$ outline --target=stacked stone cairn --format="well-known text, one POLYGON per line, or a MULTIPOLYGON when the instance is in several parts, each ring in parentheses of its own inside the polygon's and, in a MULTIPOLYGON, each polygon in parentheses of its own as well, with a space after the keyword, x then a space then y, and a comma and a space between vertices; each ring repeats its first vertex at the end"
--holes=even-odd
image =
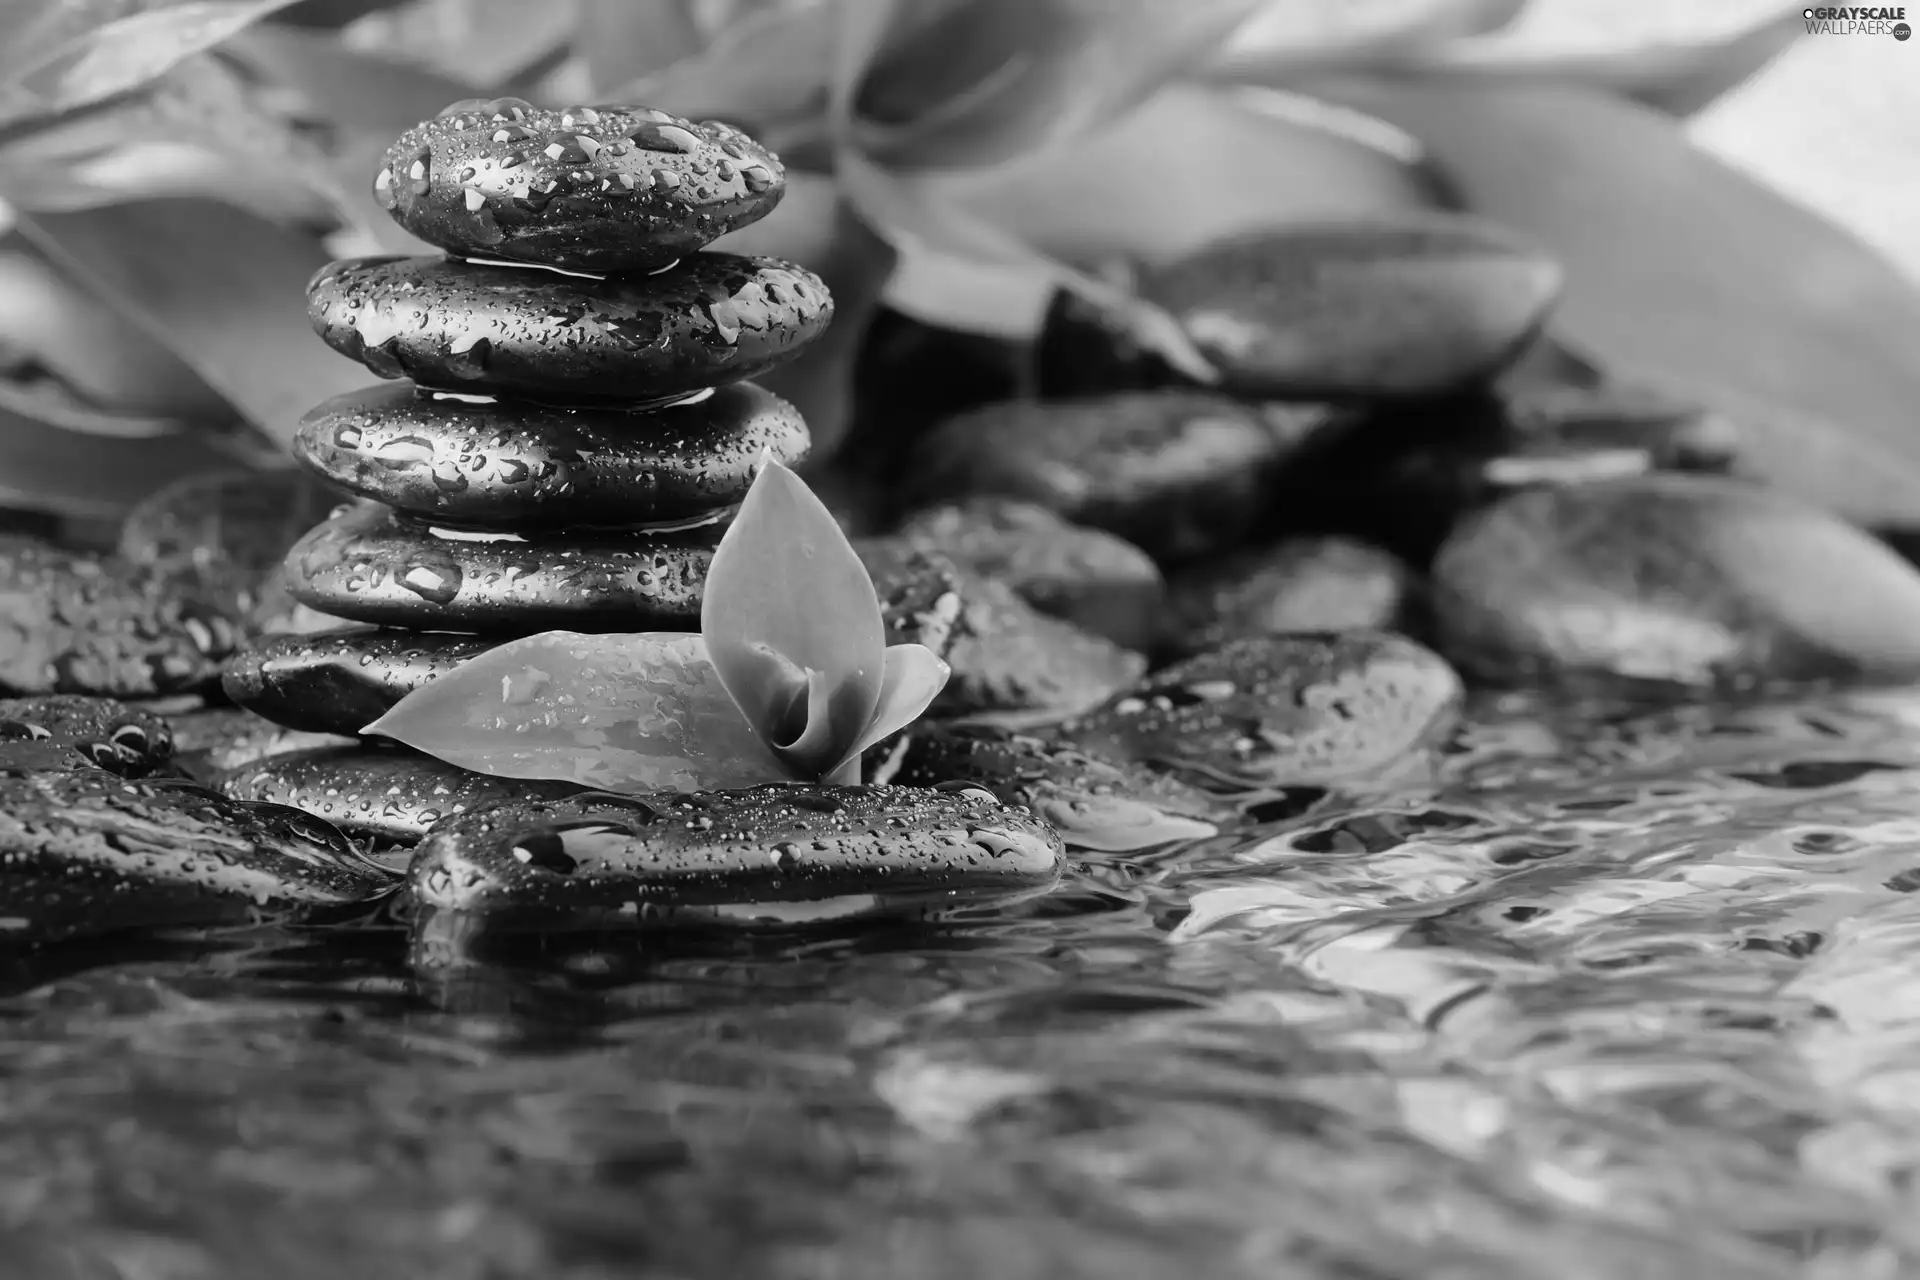
POLYGON ((785 176, 777 157, 734 128, 633 106, 548 110, 509 98, 460 102, 403 135, 387 153, 373 190, 399 224, 446 255, 365 257, 330 263, 308 285, 309 317, 323 341, 389 382, 327 400, 304 417, 294 448, 301 464, 354 499, 296 543, 284 568, 294 598, 341 622, 334 631, 278 637, 230 662, 223 680, 232 699, 286 728, 340 739, 263 759, 222 779, 228 794, 300 807, 354 833, 414 841, 439 819, 486 803, 561 797, 574 787, 493 779, 354 735, 415 687, 504 639, 555 628, 596 633, 698 628, 705 569, 763 451, 791 466, 808 454, 809 432, 797 410, 749 380, 803 350, 830 322, 833 302, 820 279, 789 262, 702 251, 714 238, 766 216, 782 197, 785 176))

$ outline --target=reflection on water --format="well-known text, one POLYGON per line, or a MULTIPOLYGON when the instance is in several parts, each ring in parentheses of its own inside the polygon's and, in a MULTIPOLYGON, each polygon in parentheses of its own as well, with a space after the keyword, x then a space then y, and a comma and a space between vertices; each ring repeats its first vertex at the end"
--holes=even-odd
POLYGON ((714 1277, 1523 1277, 1898 1277, 1920 1262, 1920 693, 1644 715, 1483 706, 1431 786, 1359 802, 1289 796, 1246 830, 1160 855, 1087 857, 1053 896, 924 926, 476 952, 412 969, 401 932, 248 932, 56 950, 0 965, 0 1275, 114 1280, 714 1277))

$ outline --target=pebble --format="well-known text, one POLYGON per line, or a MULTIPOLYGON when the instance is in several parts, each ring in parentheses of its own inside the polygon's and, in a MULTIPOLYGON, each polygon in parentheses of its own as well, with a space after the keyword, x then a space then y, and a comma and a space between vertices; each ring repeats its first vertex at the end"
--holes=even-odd
POLYGON ((312 530, 288 555, 290 586, 295 599, 329 615, 386 626, 477 632, 690 630, 698 628, 705 573, 725 526, 719 521, 675 532, 586 532, 523 538, 517 535, 449 536, 403 520, 377 504, 364 503, 312 530))
POLYGON ((632 926, 678 920, 702 923, 789 925, 926 911, 1033 893, 1053 886, 1063 866, 1061 837, 1025 811, 1006 807, 982 790, 765 785, 733 791, 633 798, 595 794, 557 802, 507 805, 445 820, 417 847, 409 875, 414 900, 423 907, 483 915, 488 922, 528 930, 632 926))
POLYGON ((564 409, 509 402, 478 403, 418 391, 404 383, 378 386, 332 398, 306 414, 293 443, 295 457, 333 486, 441 524, 528 532, 585 526, 618 527, 688 518, 744 499, 763 451, 790 467, 807 456, 810 435, 795 408, 750 382, 721 387, 684 404, 635 412, 611 408, 564 409))
POLYGON ((1389 781, 1389 772, 1445 738, 1456 722, 1464 693, 1459 678, 1443 659, 1411 640, 1389 632, 1355 632, 1252 637, 1167 667, 1062 727, 1061 734, 1081 748, 1109 759, 1159 765, 1242 788, 1389 781))
POLYGON ((1466 519, 1441 550, 1432 574, 1435 620, 1442 649, 1471 674, 1493 683, 1535 682, 1576 686, 1741 690, 1779 682, 1906 680, 1920 674, 1920 572, 1872 536, 1788 495, 1720 477, 1674 473, 1521 491, 1466 519))
POLYGON ((1012 400, 948 420, 925 436, 907 464, 904 482, 917 506, 981 495, 997 495, 1025 500, 1051 510, 1067 521, 1109 531, 1145 550, 1162 563, 1208 556, 1247 540, 1270 514, 1270 493, 1289 460, 1304 443, 1341 416, 1326 407, 1310 404, 1255 407, 1203 392, 1161 391, 1045 402, 1012 400))
POLYGON ((956 638, 964 600, 961 573, 954 564, 937 550, 890 539, 854 539, 853 544, 869 575, 880 603, 887 644, 919 643, 943 658, 949 656, 956 638))
POLYGON ((418 841, 440 819, 485 806, 517 801, 558 800, 582 790, 569 783, 504 778, 475 773, 413 751, 355 744, 311 749, 261 758, 219 776, 212 786, 236 799, 285 805, 319 817, 349 833, 409 844, 418 841))
POLYGON ((1127 648, 1151 649, 1162 626, 1167 587, 1154 560, 1138 547, 1110 533, 1069 523, 1045 507, 1015 499, 982 498, 921 511, 904 521, 899 536, 929 542, 975 573, 1003 581, 1035 608, 1127 648))
POLYGON ((316 733, 355 735, 415 689, 493 646, 496 641, 463 635, 356 628, 310 635, 274 637, 227 661, 221 681, 229 699, 286 728, 316 733))
POLYGON ((173 765, 183 776, 207 786, 223 774, 271 756, 326 747, 350 747, 359 744, 356 738, 284 728, 244 708, 216 705, 170 716, 175 745, 173 765))
POLYGON ((1427 210, 1382 220, 1268 229, 1230 237, 1143 275, 1139 292, 1169 311, 1222 376, 1222 387, 1238 394, 1289 398, 1430 397, 1490 378, 1520 355, 1560 296, 1564 272, 1548 255, 1502 228, 1469 215, 1427 210))
POLYGON ((636 105, 541 109, 517 98, 457 101, 435 118, 406 131, 389 149, 374 180, 374 197, 406 231, 455 254, 526 262, 565 270, 603 274, 652 271, 770 213, 785 192, 785 169, 771 152, 728 124, 690 121, 636 105))
POLYGON ((301 534, 340 505, 340 496, 297 469, 279 471, 231 470, 190 477, 163 488, 131 510, 122 524, 117 549, 124 562, 183 580, 199 597, 218 602, 237 618, 257 605, 263 585, 301 534))
POLYGON ((1254 551, 1239 553, 1217 564, 1194 569, 1175 578, 1171 586, 1168 647, 1190 656, 1245 637, 1274 634, 1392 628, 1401 617, 1412 584, 1409 568, 1391 553, 1366 543, 1339 537, 1297 537, 1254 551))
POLYGON ((148 711, 105 698, 70 695, 49 695, 37 697, 0 699, 0 741, 41 743, 74 753, 96 767, 127 777, 139 777, 167 766, 174 750, 173 736, 168 721, 148 711))
POLYGON ((331 905, 365 902, 390 889, 392 874, 359 855, 337 828, 294 809, 239 802, 187 782, 167 780, 130 781, 96 769, 72 773, 16 773, 0 781, 0 940, 26 944, 133 929, 212 925, 331 905))
POLYGON ((792 358, 824 331, 833 315, 832 299, 820 278, 789 262, 703 252, 641 279, 591 279, 529 268, 475 266, 455 259, 388 256, 339 260, 320 269, 308 286, 308 318, 327 344, 380 376, 459 393, 496 393, 559 404, 652 402, 754 377, 792 358))

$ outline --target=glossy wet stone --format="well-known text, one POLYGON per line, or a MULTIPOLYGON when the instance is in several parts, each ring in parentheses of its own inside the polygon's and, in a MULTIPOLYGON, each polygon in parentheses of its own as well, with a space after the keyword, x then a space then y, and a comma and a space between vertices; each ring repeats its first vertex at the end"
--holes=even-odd
POLYGON ((551 408, 510 401, 479 403, 422 392, 405 383, 371 388, 331 398, 306 414, 294 441, 295 457, 335 486, 439 524, 530 531, 585 526, 619 527, 679 520, 742 500, 763 450, 789 467, 805 459, 810 441, 805 424, 794 407, 750 383, 722 387, 688 403, 645 411, 551 408))
POLYGON ((0 699, 0 741, 44 742, 54 747, 72 750, 95 766, 123 776, 138 777, 167 765, 175 747, 169 722, 151 712, 110 699, 72 695, 50 695, 37 697, 0 699))
POLYGON ((1434 608, 1438 633, 1448 655, 1479 678, 1500 683, 1624 681, 1703 688, 1814 680, 1906 680, 1920 674, 1920 573, 1881 542, 1826 513, 1780 493, 1717 477, 1671 474, 1520 492, 1469 518, 1443 547, 1434 565, 1434 608))
POLYGON ((904 522, 898 532, 902 538, 928 541, 977 574, 1001 580, 1038 609, 1129 648, 1148 649, 1161 628, 1167 586, 1152 558, 1138 547, 1104 531, 1071 524, 1044 507, 1014 499, 983 498, 921 511, 904 522))
POLYGON ((355 629, 309 635, 276 637, 234 657, 223 668, 222 685, 229 699, 289 729, 355 736, 413 690, 495 645, 495 641, 474 636, 383 629, 372 631, 355 629))
MULTIPOLYGON (((251 640, 290 635, 307 635, 346 629, 372 630, 372 624, 356 622, 320 612, 300 602, 293 596, 284 558, 281 565, 263 579, 255 592, 255 601, 240 620, 241 629, 251 640)), ((345 510, 349 504, 341 504, 339 510, 345 510)))
POLYGON ((1171 312, 1232 391, 1259 396, 1340 398, 1418 396, 1442 393, 1488 377, 1519 355, 1559 296, 1564 276, 1553 259, 1499 227, 1469 216, 1433 211, 1382 220, 1274 229, 1233 236, 1144 275, 1140 292, 1171 312))
POLYGON ((1178 768, 1202 778, 1245 786, 1360 784, 1385 780, 1400 765, 1441 740, 1455 725, 1462 701, 1461 681, 1442 658, 1407 638, 1381 631, 1259 637, 1241 640, 1158 671, 1061 729, 1066 738, 1099 756, 1178 768))
POLYGON ((373 185, 374 196, 407 231, 450 252, 601 274, 655 270, 772 211, 784 192, 784 169, 771 151, 722 122, 695 122, 636 105, 543 109, 514 98, 460 101, 404 134, 388 150, 373 185))
POLYGON ((1210 554, 1244 541, 1268 515, 1270 491, 1292 455, 1338 415, 1319 405, 1273 405, 1260 409, 1201 392, 1167 391, 1046 402, 1012 401, 953 418, 930 432, 908 462, 904 483, 919 506, 984 494, 1020 499, 1048 508, 1067 520, 1118 534, 1165 563, 1210 554))
POLYGON ((422 525, 407 523, 377 504, 364 503, 312 530, 289 554, 290 589, 297 600, 325 613, 357 621, 415 629, 487 632, 547 630, 624 631, 697 628, 706 569, 725 526, 718 522, 671 533, 586 532, 531 538, 508 535, 441 536, 422 525))
POLYGON ((224 773, 213 784, 216 790, 238 799, 285 805, 318 816, 349 833, 405 843, 415 842, 443 818, 485 806, 511 802, 559 800, 582 790, 569 783, 501 778, 475 773, 416 752, 392 748, 355 745, 319 748, 269 756, 224 773))
POLYGON ((351 747, 359 744, 353 737, 288 729, 239 706, 215 706, 178 714, 168 718, 174 733, 174 766, 182 775, 207 786, 223 774, 271 756, 331 747, 351 747))
POLYGON ((949 656, 958 634, 964 601, 963 575, 952 561, 934 549, 896 539, 866 538, 854 540, 855 549, 867 571, 879 600, 887 645, 918 643, 944 658, 949 656))
POLYGON ((409 877, 413 898, 422 907, 483 914, 493 924, 542 929, 636 926, 677 918, 706 923, 793 924, 941 908, 1046 889, 1060 875, 1063 848, 1057 834, 1023 810, 1007 808, 983 791, 771 785, 736 791, 638 798, 591 795, 556 803, 506 806, 446 820, 417 847, 409 877))
POLYGON ((22 536, 0 536, 0 691, 18 694, 74 693, 140 697, 201 689, 216 681, 219 662, 233 651, 238 639, 237 628, 217 602, 209 602, 169 578, 114 558, 68 552, 22 536))
POLYGON ((462 393, 499 393, 554 403, 633 403, 687 394, 713 385, 749 379, 795 356, 826 328, 834 310, 821 279, 790 262, 704 252, 644 278, 596 280, 529 268, 475 266, 455 259, 386 256, 340 260, 320 269, 308 286, 308 315, 315 329, 330 346, 380 375, 462 393))
POLYGON ((122 560, 189 583, 195 592, 240 616, 259 603, 264 583, 302 533, 341 504, 340 496, 300 470, 279 471, 234 470, 193 477, 165 487, 131 510, 122 524, 117 550, 122 560))
POLYGON ((1244 637, 1292 632, 1391 628, 1400 619, 1412 579, 1407 566, 1390 552, 1364 543, 1340 537, 1302 537, 1235 555, 1215 565, 1197 566, 1172 580, 1167 637, 1169 648, 1188 654, 1205 651, 1244 637))
POLYGON ((184 781, 135 782, 92 770, 66 775, 41 773, 0 777, 0 945, 155 927, 216 924, 371 899, 393 885, 391 874, 358 855, 337 829, 304 813, 278 806, 241 803, 184 781))
POLYGON ((911 737, 894 772, 885 781, 904 786, 982 787, 1007 804, 1025 806, 1057 830, 1070 847, 1113 851, 1130 850, 1216 834, 1233 813, 1232 806, 1202 790, 1138 765, 1120 765, 1061 742, 987 727, 956 727, 919 729, 911 737))

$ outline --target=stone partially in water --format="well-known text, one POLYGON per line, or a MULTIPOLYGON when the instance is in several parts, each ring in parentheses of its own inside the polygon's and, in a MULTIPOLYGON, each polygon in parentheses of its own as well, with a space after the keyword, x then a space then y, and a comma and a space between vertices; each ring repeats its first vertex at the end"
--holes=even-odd
POLYGON ((356 745, 298 751, 257 760, 220 776, 213 785, 218 790, 237 799, 285 805, 319 817, 349 833, 413 844, 441 819, 487 806, 510 802, 558 800, 580 792, 580 787, 562 782, 499 778, 469 771, 413 751, 356 745))
POLYGON ((1095 757, 1069 744, 988 727, 957 727, 924 729, 913 734, 895 771, 886 781, 904 786, 982 787, 1007 804, 1025 806, 1060 832, 1068 846, 1097 850, 1122 851, 1214 835, 1233 812, 1228 805, 1206 792, 1137 765, 1123 765, 1095 757))
POLYGON ((114 558, 68 552, 22 536, 0 536, 0 691, 22 694, 77 693, 137 698, 203 689, 217 679, 219 664, 237 645, 236 627, 222 609, 181 588, 177 582, 114 558))
POLYGON ((313 529, 288 555, 291 592, 301 602, 330 615, 387 626, 477 632, 697 630, 705 574, 725 526, 719 521, 675 532, 587 532, 528 538, 504 534, 444 536, 373 503, 366 503, 313 529))
POLYGON ((452 259, 386 256, 340 260, 323 267, 308 285, 308 315, 315 329, 330 346, 385 378, 410 378, 423 386, 461 393, 500 394, 553 403, 632 404, 688 394, 715 385, 749 379, 789 360, 824 331, 833 315, 832 299, 820 278, 789 262, 702 252, 650 277, 606 279, 568 277, 540 269, 479 266, 452 259))
POLYGON ((355 629, 313 635, 276 637, 230 659, 223 670, 222 685, 231 700, 289 729, 354 736, 414 690, 493 646, 495 641, 467 635, 355 629))
POLYGON ((1775 682, 1830 680, 1906 680, 1920 674, 1920 573, 1878 540, 1825 512, 1778 492, 1716 477, 1670 474, 1520 492, 1468 519, 1444 546, 1434 565, 1434 610, 1443 649, 1472 674, 1493 682, 1616 683, 1739 689, 1775 682))
POLYGON ((337 829, 295 809, 238 802, 190 783, 173 781, 134 782, 92 770, 71 774, 34 773, 0 777, 0 943, 30 943, 131 929, 220 924, 299 909, 367 901, 393 886, 393 875, 357 854, 337 829))
POLYGON ((1166 391, 1047 402, 1009 401, 951 419, 928 434, 908 463, 906 482, 914 499, 925 505, 981 494, 1019 498, 1050 509, 1069 521, 1116 533, 1164 562, 1204 556, 1245 541, 1268 514, 1274 481, 1298 448, 1337 416, 1322 405, 1275 405, 1260 409, 1201 392, 1166 391))
POLYGON ((1044 507, 1014 499, 985 498, 924 510, 904 522, 898 536, 929 542, 973 572, 1005 582, 1034 607, 1123 646, 1143 650, 1151 647, 1160 629, 1167 586, 1152 558, 1138 547, 1104 531, 1073 525, 1044 507))
POLYGON ((1221 563, 1198 568, 1175 578, 1172 584, 1169 635, 1172 647, 1186 654, 1202 652, 1244 637, 1296 632, 1390 629, 1401 615, 1409 587, 1410 571, 1396 556, 1367 544, 1339 537, 1302 537, 1234 556, 1221 563))
POLYGON ((219 705, 170 716, 175 746, 173 765, 181 774, 203 785, 211 785, 220 775, 271 756, 330 747, 358 746, 357 738, 287 729, 243 708, 219 705))
POLYGON ((53 695, 27 698, 0 699, 0 742, 40 742, 72 751, 99 768, 127 777, 139 777, 167 765, 175 748, 169 723, 153 713, 109 699, 71 695, 53 695))
POLYGON ((1320 398, 1430 396, 1493 376, 1521 352, 1560 295, 1564 275, 1554 260, 1497 226, 1467 215, 1430 211, 1377 222, 1355 221, 1264 230, 1231 237, 1144 275, 1140 292, 1172 313, 1201 352, 1221 372, 1226 389, 1254 396, 1320 398))
POLYGON ((540 109, 516 98, 456 102, 435 119, 409 129, 390 148, 374 181, 374 196, 407 231, 450 252, 601 274, 652 271, 770 213, 784 194, 785 174, 777 157, 746 135, 721 122, 695 122, 636 105, 540 109))
POLYGON ((1061 729, 1065 737, 1097 755, 1191 771, 1201 776, 1248 787, 1345 784, 1384 780, 1387 772, 1443 738, 1457 721, 1463 693, 1459 678, 1443 659, 1407 638, 1381 631, 1259 637, 1242 640, 1161 670, 1061 729))
POLYGON ((556 803, 507 805, 446 820, 417 847, 408 878, 416 902, 424 907, 485 915, 487 922, 527 929, 627 927, 676 919, 697 923, 795 924, 935 909, 1036 892, 1053 886, 1063 866, 1060 836, 1022 810, 1005 807, 985 792, 766 784, 744 790, 631 798, 594 794, 556 803))
POLYGON ((293 444, 296 457, 333 485, 439 524, 508 529, 521 532, 584 526, 617 527, 684 519, 741 501, 763 450, 788 467, 804 460, 810 444, 806 426, 794 407, 749 382, 723 387, 693 402, 650 410, 560 409, 513 402, 476 403, 419 392, 406 383, 369 388, 332 398, 306 414, 293 444))
POLYGON ((192 591, 240 616, 259 604, 263 585, 301 534, 340 505, 340 496, 297 469, 271 472, 234 470, 187 478, 159 491, 129 512, 121 527, 117 551, 124 561, 191 584, 192 591))

